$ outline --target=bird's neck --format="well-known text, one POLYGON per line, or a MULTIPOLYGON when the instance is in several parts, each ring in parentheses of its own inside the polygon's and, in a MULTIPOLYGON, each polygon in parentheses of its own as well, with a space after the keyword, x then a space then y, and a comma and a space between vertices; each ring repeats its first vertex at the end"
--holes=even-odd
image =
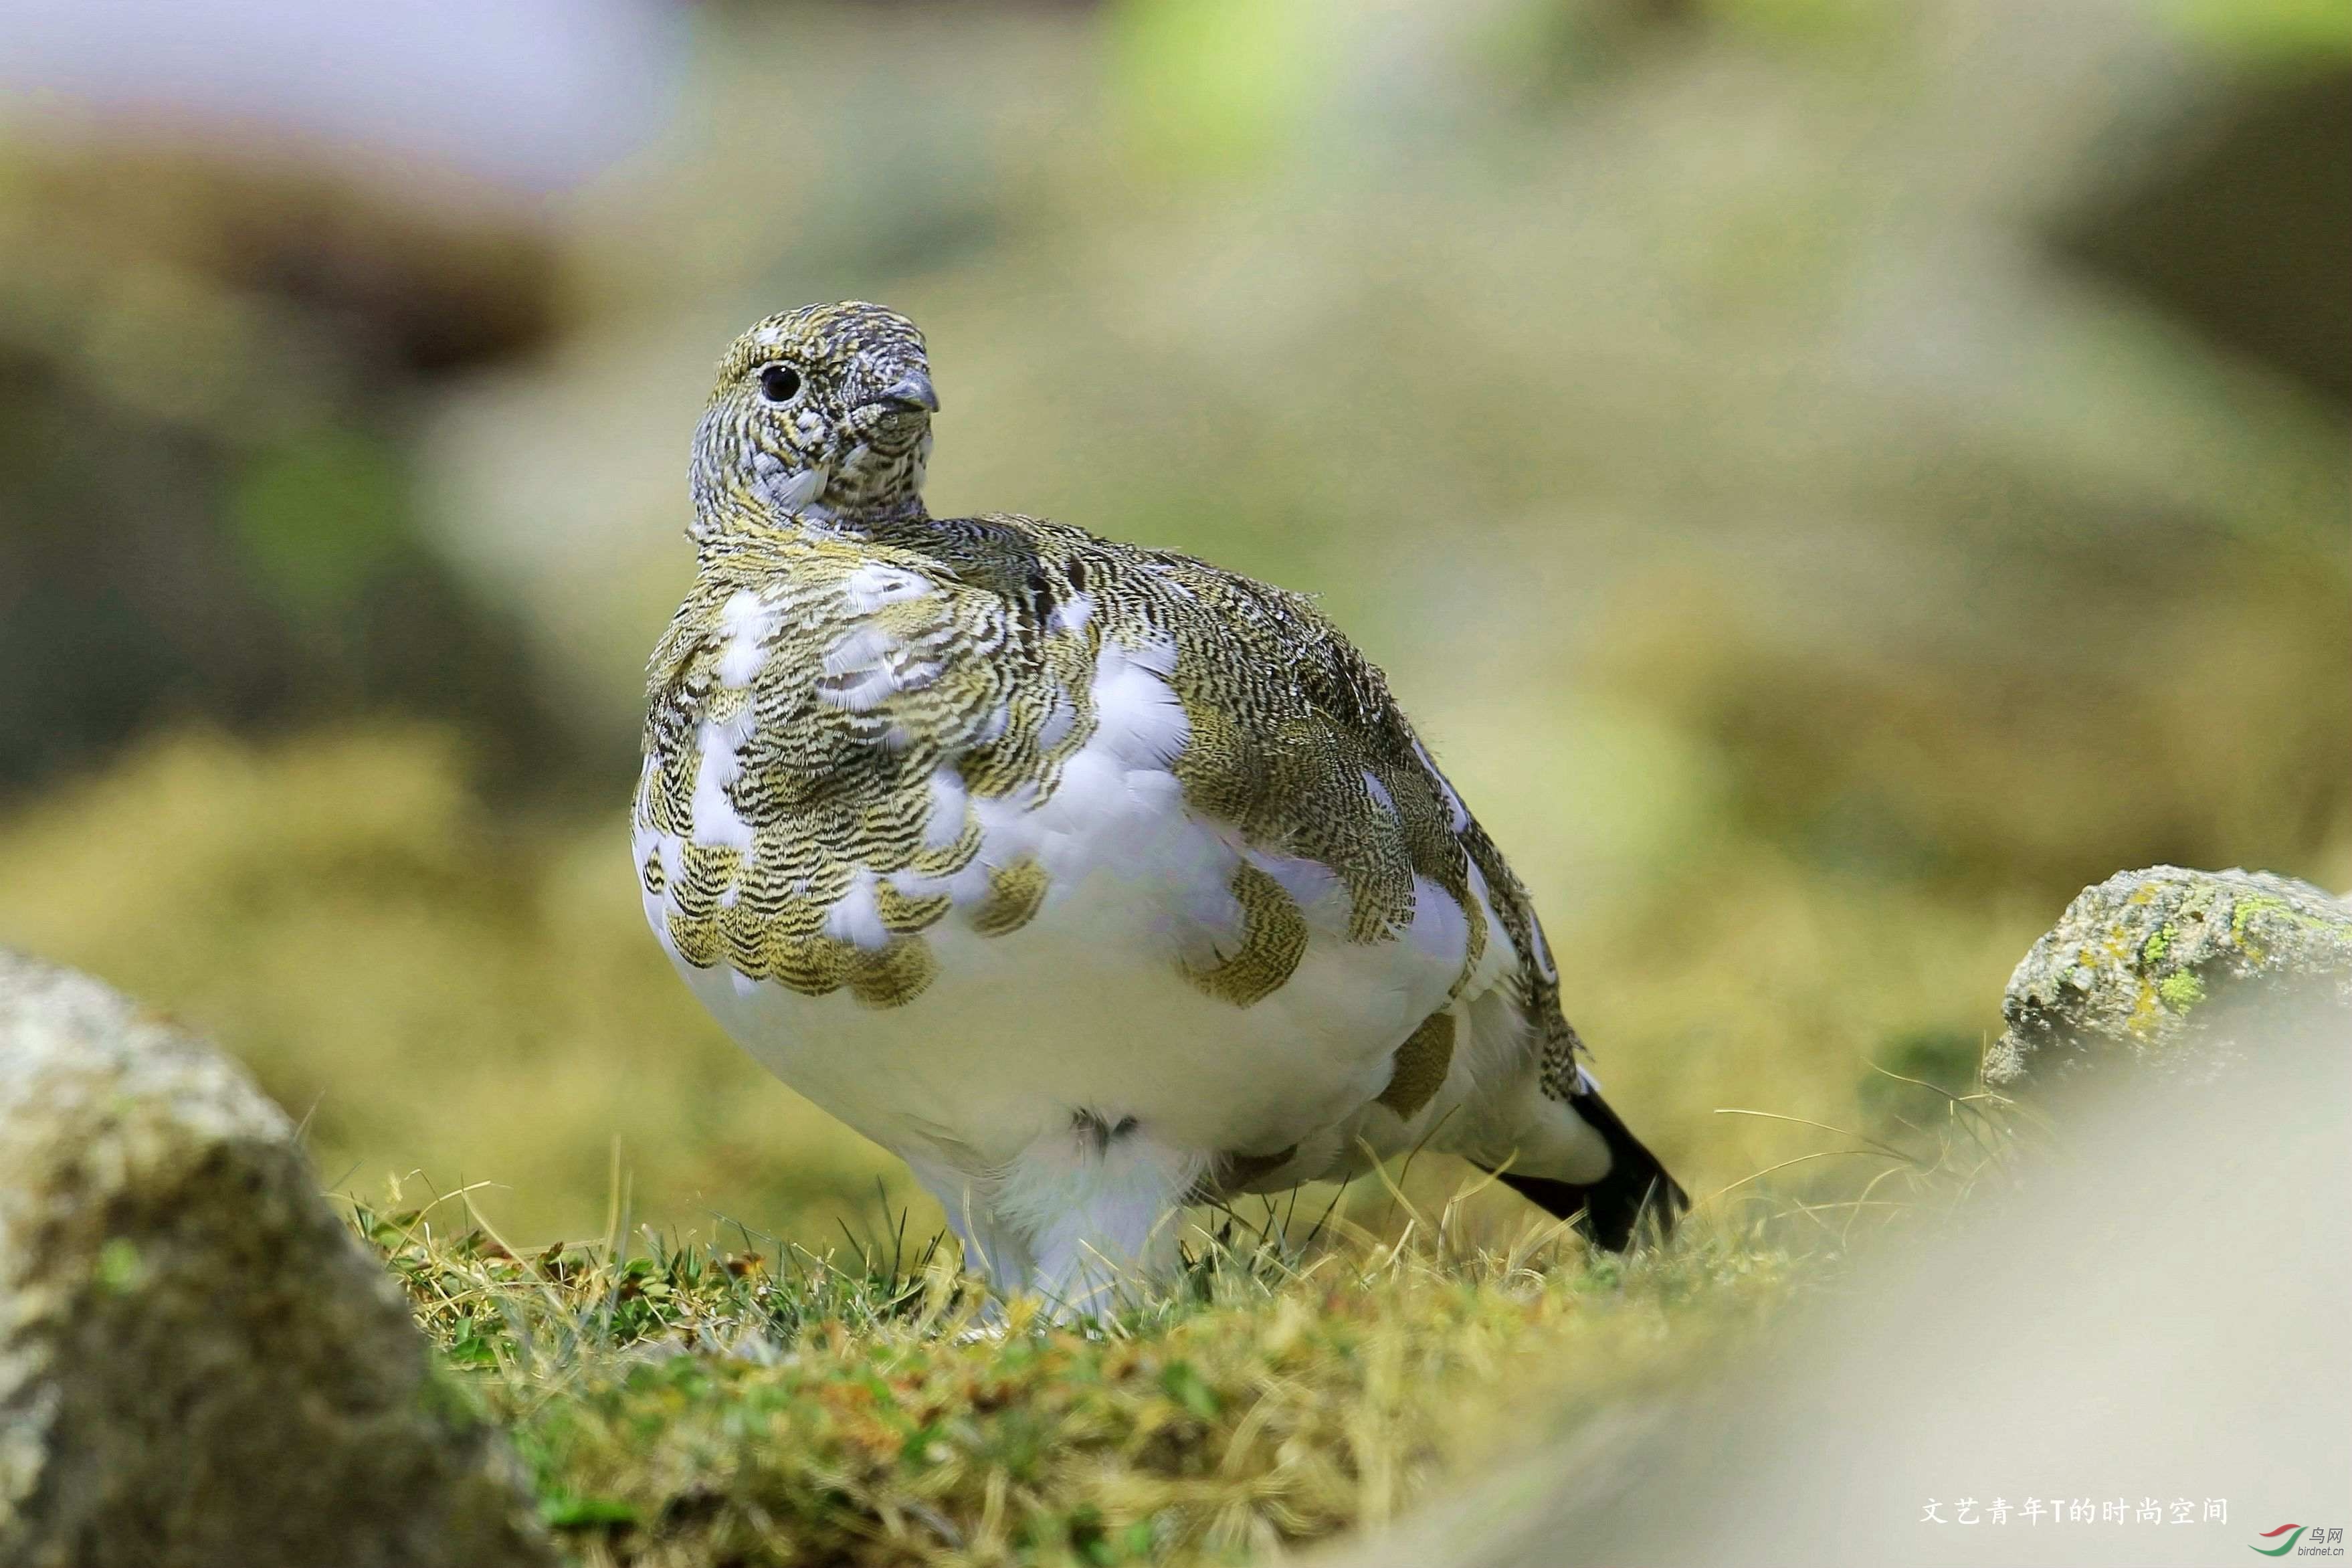
POLYGON ((700 555, 752 542, 773 543, 862 542, 920 528, 930 520, 920 493, 910 494, 886 503, 837 510, 819 503, 786 510, 764 499, 738 492, 698 499, 696 516, 688 531, 700 555))
POLYGON ((928 522, 929 515, 920 493, 909 493, 887 503, 836 510, 819 505, 808 509, 797 521, 807 526, 822 526, 844 536, 868 537, 928 522))

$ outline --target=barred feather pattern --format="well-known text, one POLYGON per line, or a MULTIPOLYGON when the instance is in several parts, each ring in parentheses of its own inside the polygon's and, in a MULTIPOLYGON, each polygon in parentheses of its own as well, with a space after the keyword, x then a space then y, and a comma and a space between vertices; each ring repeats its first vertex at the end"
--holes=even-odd
POLYGON ((902 1157, 940 1203, 972 1261, 1005 1287, 1037 1289, 1073 1310, 1120 1267, 1165 1273, 1177 1256, 1167 1219, 1181 1203, 1341 1174, 1426 1142, 1517 1175, 1557 1214, 1588 1204, 1597 1239, 1620 1246, 1670 1179, 1601 1101, 1559 1005, 1558 973, 1525 889, 1405 720, 1380 672, 1304 597, 1192 559, 1016 513, 934 519, 921 496, 937 399, 921 336, 904 316, 857 301, 805 308, 759 322, 723 355, 689 465, 696 577, 653 656, 633 838, 647 919, 690 988, 736 1038, 789 1084, 902 1157))
MULTIPOLYGON (((1321 865, 1347 889, 1350 942, 1393 942, 1412 920, 1416 875, 1458 903, 1471 928, 1454 995, 1469 984, 1498 924, 1511 961, 1503 981, 1540 1055, 1543 1092, 1557 1100, 1580 1089, 1577 1036, 1559 1010, 1558 975, 1525 889, 1413 732, 1379 672, 1306 598, 1188 557, 1107 541, 1077 528, 1008 513, 940 521, 913 509, 856 519, 782 519, 742 487, 698 489, 698 577, 651 660, 644 770, 636 797, 645 892, 664 910, 669 944, 683 962, 887 1009, 913 1002, 939 973, 925 934, 947 920, 992 940, 1017 933, 1044 900, 1048 879, 1036 863, 982 864, 983 813, 1043 802, 1101 722, 1095 683, 1108 651, 1162 678, 1182 707, 1182 743, 1169 763, 1191 811, 1226 826, 1252 848, 1321 865)), ((1177 960, 1186 981, 1237 1008, 1254 1006, 1286 984, 1307 942, 1303 914, 1280 882, 1243 862, 1230 889, 1246 917, 1239 944, 1208 961, 1177 960)), ((1427 1050, 1401 1052, 1398 1084, 1430 1068, 1427 1050)))

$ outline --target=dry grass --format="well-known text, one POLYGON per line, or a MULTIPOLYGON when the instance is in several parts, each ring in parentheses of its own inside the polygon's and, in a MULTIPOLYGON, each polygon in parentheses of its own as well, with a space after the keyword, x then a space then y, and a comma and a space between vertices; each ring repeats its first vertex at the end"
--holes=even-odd
POLYGON ((912 1241, 905 1226, 823 1252, 738 1227, 733 1247, 625 1234, 617 1171, 607 1237, 520 1256, 481 1224, 463 1192, 394 1212, 352 1204, 354 1226, 386 1255, 435 1341, 513 1437, 535 1477, 543 1516, 582 1563, 690 1568, 717 1564, 1184 1564, 1255 1560, 1392 1520, 1423 1500, 1583 1426, 1642 1408, 1730 1369, 1793 1298, 1841 1280, 1856 1235, 1940 1217, 1983 1181, 2004 1181, 2021 1123, 2006 1100, 1895 1077, 1936 1113, 1906 1143, 1830 1127, 1873 1174, 1815 1185, 1814 1198, 1761 1197, 1757 1178, 1706 1197, 1671 1245, 1622 1258, 1591 1251, 1563 1225, 1519 1222, 1483 1243, 1475 1186, 1426 1208, 1393 1183, 1375 1184, 1383 1228, 1358 1226, 1335 1203, 1304 1226, 1273 1202, 1192 1232, 1182 1280, 1076 1327, 1051 1324, 1034 1299, 992 1301, 938 1240, 912 1241))
POLYGON ((1388 1520, 1447 1480, 1550 1436, 1566 1410, 1585 1415, 1692 1373, 1734 1350, 1799 1278, 1790 1255, 1750 1229, 1705 1220, 1669 1250, 1624 1260, 1589 1254, 1558 1226, 1528 1226, 1499 1250, 1463 1244, 1461 1205, 1410 1215, 1395 1240, 1339 1226, 1298 1250, 1243 1238, 1204 1239, 1181 1289, 1078 1328, 1048 1327, 1027 1300, 999 1318, 935 1246, 821 1252, 740 1234, 733 1249, 621 1238, 519 1257, 473 1223, 457 1199, 394 1214, 356 1205, 354 1220, 386 1253, 417 1303, 420 1319, 513 1436, 537 1478, 545 1516, 584 1563, 1163 1563, 1238 1561, 1388 1520))

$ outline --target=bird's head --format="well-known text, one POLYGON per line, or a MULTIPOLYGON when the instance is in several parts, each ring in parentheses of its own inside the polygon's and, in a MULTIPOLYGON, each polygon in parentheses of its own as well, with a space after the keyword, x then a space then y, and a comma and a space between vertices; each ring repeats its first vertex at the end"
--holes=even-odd
POLYGON ((697 432, 691 468, 698 539, 722 528, 726 517, 746 510, 849 527, 922 515, 921 484, 931 443, 929 417, 937 408, 920 332, 904 317, 872 303, 851 301, 806 307, 766 319, 737 339, 719 362, 717 385, 697 432))

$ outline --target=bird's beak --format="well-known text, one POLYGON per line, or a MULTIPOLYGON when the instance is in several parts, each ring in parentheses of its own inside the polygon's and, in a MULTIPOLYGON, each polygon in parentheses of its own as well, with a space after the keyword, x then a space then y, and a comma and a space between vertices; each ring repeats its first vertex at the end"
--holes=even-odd
POLYGON ((928 375, 921 372, 915 372, 901 378, 872 399, 871 403, 897 412, 913 412, 936 413, 940 406, 938 396, 928 375))

